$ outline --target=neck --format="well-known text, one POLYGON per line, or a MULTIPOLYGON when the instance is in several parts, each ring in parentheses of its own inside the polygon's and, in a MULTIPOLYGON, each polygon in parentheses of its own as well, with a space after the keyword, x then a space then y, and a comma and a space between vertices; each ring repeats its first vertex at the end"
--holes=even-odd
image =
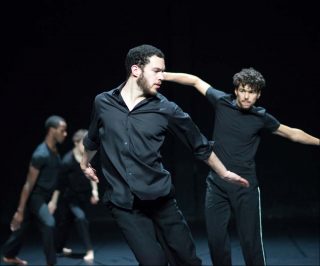
POLYGON ((48 136, 46 136, 45 141, 46 145, 50 148, 49 149, 55 153, 57 153, 57 149, 56 142, 52 137, 48 136))
POLYGON ((73 154, 76 160, 76 161, 80 163, 82 159, 82 154, 77 148, 73 148, 73 154))
POLYGON ((123 87, 121 91, 121 95, 129 110, 132 110, 138 103, 146 98, 140 87, 137 85, 136 80, 133 80, 133 78, 129 78, 124 87, 123 87))

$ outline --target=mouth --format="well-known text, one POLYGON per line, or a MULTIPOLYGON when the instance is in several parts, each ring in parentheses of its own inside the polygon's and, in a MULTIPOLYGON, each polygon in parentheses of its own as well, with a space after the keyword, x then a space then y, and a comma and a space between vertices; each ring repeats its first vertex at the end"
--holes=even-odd
POLYGON ((158 90, 159 88, 160 90, 161 84, 155 84, 155 88, 158 90))

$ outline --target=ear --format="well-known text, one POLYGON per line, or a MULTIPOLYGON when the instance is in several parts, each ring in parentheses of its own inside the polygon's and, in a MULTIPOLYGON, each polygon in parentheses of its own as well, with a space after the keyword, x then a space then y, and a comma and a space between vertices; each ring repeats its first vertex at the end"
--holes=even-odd
POLYGON ((234 91, 235 95, 238 96, 238 88, 235 88, 234 91))
POLYGON ((139 77, 141 73, 142 72, 140 67, 137 65, 132 65, 131 68, 131 72, 134 77, 139 77))
POLYGON ((261 90, 257 95, 257 99, 259 99, 261 95, 261 90))

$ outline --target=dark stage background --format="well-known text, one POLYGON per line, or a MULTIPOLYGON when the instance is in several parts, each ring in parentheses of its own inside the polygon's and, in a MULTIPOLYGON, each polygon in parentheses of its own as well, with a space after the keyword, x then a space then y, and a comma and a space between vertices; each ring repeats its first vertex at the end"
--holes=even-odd
MULTIPOLYGON (((9 1, 1 3, 1 120, 1 223, 6 229, 17 205, 21 189, 24 182, 31 153, 44 136, 43 124, 46 117, 54 113, 65 117, 68 123, 69 137, 60 149, 62 155, 72 147, 71 138, 76 129, 88 127, 93 98, 96 94, 113 88, 123 82, 125 77, 124 58, 129 48, 144 43, 154 44, 166 53, 166 66, 168 71, 185 72, 196 74, 219 89, 232 93, 232 76, 242 68, 251 66, 262 72, 267 81, 267 85, 258 104, 264 107, 284 124, 303 129, 312 135, 319 136, 319 76, 319 28, 318 11, 314 2, 304 1, 296 3, 289 1, 192 1, 94 1, 74 0, 68 1, 48 0, 36 1, 9 1)), ((319 147, 300 145, 276 136, 265 135, 262 140, 257 157, 258 172, 262 195, 263 217, 267 219, 319 219, 319 147)), ((164 164, 172 172, 178 203, 189 220, 203 220, 205 180, 208 169, 204 163, 196 161, 179 140, 169 137, 163 149, 164 164)), ((165 83, 161 90, 163 94, 180 105, 193 119, 206 137, 211 138, 213 126, 213 112, 207 100, 192 88, 165 83)), ((92 210, 92 219, 109 219, 109 215, 100 204, 92 210)), ((102 194, 104 183, 102 179, 100 189, 102 194)))

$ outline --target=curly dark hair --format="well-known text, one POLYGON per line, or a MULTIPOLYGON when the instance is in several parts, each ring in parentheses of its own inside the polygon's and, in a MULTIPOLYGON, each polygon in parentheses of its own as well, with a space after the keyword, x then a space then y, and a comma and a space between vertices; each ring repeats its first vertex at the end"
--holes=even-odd
POLYGON ((134 65, 138 65, 142 70, 144 66, 150 62, 149 58, 155 55, 158 57, 163 58, 165 57, 163 52, 159 49, 151 45, 145 44, 141 45, 133 48, 128 51, 125 62, 125 66, 128 79, 131 73, 131 66, 134 65))
POLYGON ((254 69, 255 68, 249 67, 251 68, 244 68, 233 76, 233 84, 237 89, 241 84, 242 86, 249 85, 255 92, 260 92, 263 87, 265 87, 266 83, 265 79, 264 78, 261 73, 254 69))

